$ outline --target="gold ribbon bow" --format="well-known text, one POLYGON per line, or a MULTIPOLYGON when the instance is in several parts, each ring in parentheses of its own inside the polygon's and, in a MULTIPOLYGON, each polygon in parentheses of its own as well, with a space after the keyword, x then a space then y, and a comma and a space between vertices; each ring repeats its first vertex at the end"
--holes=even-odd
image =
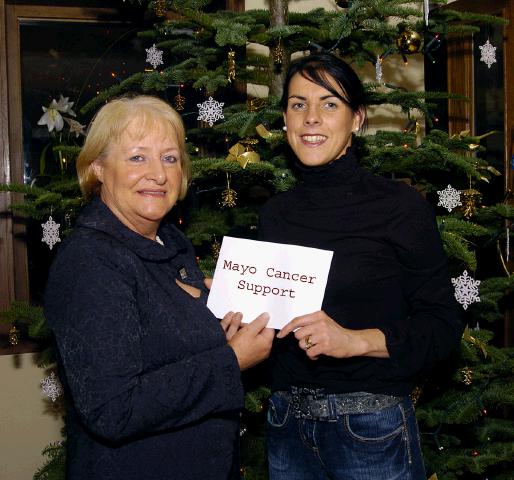
POLYGON ((228 156, 226 157, 226 161, 237 161, 243 169, 250 163, 256 163, 260 161, 260 155, 252 149, 251 145, 257 143, 257 140, 248 139, 244 141, 237 143, 230 148, 228 156))
POLYGON ((465 330, 464 328, 463 338, 469 343, 475 346, 481 350, 485 359, 487 356, 487 350, 485 342, 482 341, 472 336, 470 333, 469 327, 466 325, 465 330))

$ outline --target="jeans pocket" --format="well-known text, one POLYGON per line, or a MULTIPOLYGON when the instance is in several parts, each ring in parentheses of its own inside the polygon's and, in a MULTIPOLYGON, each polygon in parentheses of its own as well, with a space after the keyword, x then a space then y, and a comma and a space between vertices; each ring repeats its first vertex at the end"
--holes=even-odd
POLYGON ((267 421, 269 426, 277 428, 281 428, 285 426, 289 417, 290 403, 280 392, 275 392, 269 399, 268 404, 267 421))
POLYGON ((365 414, 353 414, 344 416, 344 427, 349 435, 356 440, 364 442, 381 442, 388 441, 398 436, 401 436, 405 429, 405 418, 400 405, 399 405, 377 412, 365 414))

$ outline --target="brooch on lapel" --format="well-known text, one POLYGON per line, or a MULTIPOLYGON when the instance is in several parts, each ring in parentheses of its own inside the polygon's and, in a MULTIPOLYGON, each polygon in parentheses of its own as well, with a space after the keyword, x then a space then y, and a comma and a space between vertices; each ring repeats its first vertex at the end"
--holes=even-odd
POLYGON ((185 267, 180 267, 178 270, 179 275, 182 280, 186 279, 188 276, 187 271, 185 267))

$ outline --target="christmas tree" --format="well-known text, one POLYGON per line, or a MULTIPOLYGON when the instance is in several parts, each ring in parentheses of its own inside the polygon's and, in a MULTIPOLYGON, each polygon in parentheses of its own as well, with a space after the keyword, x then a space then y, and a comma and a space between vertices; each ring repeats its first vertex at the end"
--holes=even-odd
MULTIPOLYGON (((507 201, 494 199, 492 204, 479 204, 482 185, 500 174, 481 157, 483 141, 491 132, 449 134, 442 128, 436 128, 435 113, 441 101, 453 96, 445 92, 412 92, 388 79, 388 69, 417 55, 433 59, 449 34, 468 34, 478 31, 481 25, 502 23, 500 18, 442 8, 428 9, 427 1, 375 0, 337 1, 332 11, 320 8, 304 13, 290 12, 287 0, 271 0, 269 10, 228 11, 208 0, 155 0, 148 3, 148 28, 137 35, 146 43, 147 68, 119 81, 84 105, 77 105, 77 119, 86 119, 109 98, 129 92, 150 93, 167 99, 182 115, 188 131, 188 145, 193 165, 193 180, 187 201, 175 211, 176 221, 194 243, 201 265, 208 276, 213 272, 220 241, 224 235, 255 238, 259 206, 269 197, 292 186, 295 180, 282 130, 282 113, 278 105, 284 74, 292 56, 327 49, 349 61, 366 79, 369 106, 393 105, 402 121, 401 129, 378 130, 357 139, 365 166, 375 173, 408 182, 436 207, 441 236, 448 255, 457 299, 461 303, 467 328, 462 341, 462 355, 447 375, 438 374, 421 380, 414 393, 428 473, 441 480, 477 478, 507 479, 514 466, 514 424, 507 411, 514 403, 514 352, 493 339, 491 331, 498 331, 511 301, 509 294, 513 283, 505 259, 514 211, 507 201)), ((25 193, 25 202, 11 206, 38 222, 46 220, 44 237, 50 249, 60 242, 54 222, 60 222, 62 236, 70 230, 83 202, 71 167, 80 147, 81 122, 75 119, 69 98, 63 97, 49 104, 41 123, 49 129, 52 142, 44 158, 53 165, 51 181, 44 186, 4 185, 0 189, 25 193), (70 134, 57 136, 64 128, 63 117, 70 134)), ((242 476, 247 479, 266 478, 263 436, 266 388, 260 384, 258 375, 250 373, 241 437, 243 449, 242 476)), ((12 343, 28 325, 29 335, 48 345, 52 338, 38 309, 17 302, 3 317, 11 326, 12 343)), ((53 479, 62 475, 62 448, 51 445, 45 453, 50 460, 36 478, 53 479)), ((44 362, 53 362, 52 351, 48 350, 44 362)), ((485 61, 492 61, 491 54, 486 54, 485 61)), ((431 2, 439 7, 447 2, 431 2)))

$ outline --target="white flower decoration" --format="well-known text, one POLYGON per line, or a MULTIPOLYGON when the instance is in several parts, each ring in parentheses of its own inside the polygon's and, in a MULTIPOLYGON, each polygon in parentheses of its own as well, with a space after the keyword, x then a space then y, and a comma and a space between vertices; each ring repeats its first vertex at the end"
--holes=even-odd
POLYGON ((49 107, 42 107, 44 114, 38 121, 38 125, 46 125, 50 133, 55 129, 57 131, 61 131, 64 125, 63 118, 57 109, 57 104, 55 100, 53 100, 49 107))
POLYGON ((63 117, 67 124, 69 125, 70 129, 70 133, 74 133, 77 138, 80 134, 81 135, 85 136, 85 125, 80 124, 78 121, 65 117, 63 117))
POLYGON ((61 113, 73 116, 77 116, 71 108, 75 102, 69 102, 69 97, 64 97, 61 93, 59 101, 52 99, 52 101, 48 107, 42 107, 44 114, 38 121, 38 125, 46 125, 50 133, 55 129, 55 131, 61 131, 64 125, 64 122, 61 113))
POLYGON ((57 107, 56 107, 61 113, 65 113, 74 117, 76 116, 75 112, 70 108, 74 105, 74 102, 69 102, 69 97, 65 97, 61 94, 58 102, 56 103, 57 107))

